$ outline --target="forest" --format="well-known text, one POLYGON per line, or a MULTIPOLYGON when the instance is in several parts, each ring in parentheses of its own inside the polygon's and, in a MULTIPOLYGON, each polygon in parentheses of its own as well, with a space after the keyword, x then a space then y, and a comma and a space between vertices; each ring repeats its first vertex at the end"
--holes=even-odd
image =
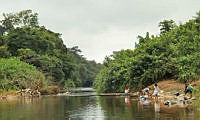
POLYGON ((176 24, 174 20, 164 20, 159 23, 160 33, 157 35, 151 35, 147 31, 146 36, 138 36, 138 43, 135 43, 135 50, 128 49, 115 52, 111 55, 106 57, 103 63, 104 67, 100 71, 95 79, 94 86, 98 92, 124 92, 124 88, 131 88, 132 91, 136 91, 154 83, 164 80, 171 79, 184 83, 193 81, 198 79, 200 75, 200 27, 200 10, 193 18, 184 23, 176 24))
POLYGON ((0 90, 16 90, 35 87, 38 86, 42 88, 53 85, 58 86, 61 88, 78 87, 80 86, 85 87, 92 86, 94 78, 99 71, 102 67, 102 64, 87 60, 81 53, 82 51, 76 46, 69 48, 64 44, 60 33, 56 33, 48 29, 43 26, 39 25, 38 18, 38 14, 31 11, 33 10, 24 10, 19 12, 13 13, 4 13, 2 19, 0 22, 0 90))
POLYGON ((2 19, 0 22, 0 90, 16 90, 35 87, 36 86, 43 88, 54 85, 64 89, 64 88, 75 87, 89 87, 93 86, 98 92, 123 92, 125 88, 131 88, 132 91, 136 91, 157 82, 168 79, 172 79, 184 83, 193 81, 198 79, 200 75, 200 11, 191 19, 184 23, 176 24, 174 20, 164 20, 159 23, 160 33, 157 35, 151 35, 148 31, 145 36, 138 36, 138 41, 135 45, 135 49, 130 49, 113 52, 113 54, 105 57, 103 64, 102 64, 87 60, 81 53, 82 52, 77 45, 71 48, 64 44, 60 33, 56 33, 40 25, 38 21, 38 14, 31 11, 33 10, 24 10, 16 13, 4 13, 2 19))

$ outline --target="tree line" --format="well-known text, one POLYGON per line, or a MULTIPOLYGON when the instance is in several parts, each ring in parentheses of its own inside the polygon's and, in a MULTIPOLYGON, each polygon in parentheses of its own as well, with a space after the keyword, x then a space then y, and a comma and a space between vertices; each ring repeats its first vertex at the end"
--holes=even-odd
POLYGON ((56 33, 44 27, 39 25, 38 18, 38 14, 31 11, 33 10, 25 10, 15 13, 3 14, 3 18, 0 22, 0 89, 6 90, 13 89, 17 90, 23 88, 28 88, 36 86, 36 85, 42 87, 50 85, 57 85, 62 88, 84 86, 91 86, 96 75, 102 67, 102 65, 93 61, 89 61, 81 55, 81 50, 76 46, 69 48, 64 44, 60 33, 56 33))
POLYGON ((159 23, 160 31, 160 35, 150 35, 148 31, 145 37, 138 35, 138 43, 135 43, 135 49, 133 50, 128 49, 115 52, 111 55, 106 57, 104 61, 104 67, 100 71, 95 79, 94 86, 99 92, 123 92, 125 88, 130 88, 134 91, 139 90, 147 86, 165 79, 174 79, 180 82, 190 82, 195 80, 199 78, 200 74, 200 26, 200 10, 193 18, 185 23, 182 23, 178 25, 172 20, 165 20, 159 23))

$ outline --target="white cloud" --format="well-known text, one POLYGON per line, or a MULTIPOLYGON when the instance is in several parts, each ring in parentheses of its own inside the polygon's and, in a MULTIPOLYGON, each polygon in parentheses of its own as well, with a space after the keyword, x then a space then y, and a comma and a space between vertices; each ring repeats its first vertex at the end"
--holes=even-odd
POLYGON ((0 11, 5 13, 14 12, 21 10, 27 9, 31 9, 35 12, 39 13, 39 19, 41 24, 54 31, 63 34, 63 39, 66 45, 70 47, 77 45, 82 49, 83 53, 88 59, 92 60, 94 59, 99 62, 102 62, 104 57, 112 53, 112 51, 131 48, 133 50, 134 44, 137 40, 137 35, 145 35, 146 31, 155 34, 159 32, 158 23, 164 19, 173 19, 177 21, 185 21, 193 17, 199 9, 200 0, 196 0, 154 0, 150 1, 146 0, 7 0, 5 1, 1 1, 1 5, 0 11))

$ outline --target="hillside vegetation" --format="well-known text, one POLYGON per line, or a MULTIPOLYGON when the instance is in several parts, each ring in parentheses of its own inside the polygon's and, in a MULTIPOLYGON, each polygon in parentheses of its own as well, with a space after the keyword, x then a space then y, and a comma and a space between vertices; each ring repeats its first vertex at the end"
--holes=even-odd
POLYGON ((0 22, 0 89, 6 90, 11 89, 15 89, 28 88, 32 87, 33 83, 37 84, 48 85, 54 85, 58 86, 62 88, 82 86, 90 86, 93 84, 93 80, 100 69, 101 69, 102 65, 97 63, 94 61, 89 61, 81 55, 81 50, 76 46, 71 48, 67 48, 62 39, 60 34, 47 29, 43 26, 40 26, 38 20, 38 14, 34 13, 30 10, 25 10, 15 13, 3 14, 3 18, 0 22))
POLYGON ((190 82, 196 80, 200 75, 200 27, 200 11, 194 18, 183 24, 178 25, 177 26, 173 20, 165 20, 159 23, 160 31, 160 35, 151 35, 147 32, 145 37, 139 36, 138 37, 139 42, 135 44, 135 50, 123 50, 113 53, 113 55, 106 57, 104 61, 104 67, 97 76, 94 83, 94 87, 100 92, 123 92, 125 88, 129 87, 134 91, 136 91, 154 83, 167 79, 173 79, 179 82, 190 82))

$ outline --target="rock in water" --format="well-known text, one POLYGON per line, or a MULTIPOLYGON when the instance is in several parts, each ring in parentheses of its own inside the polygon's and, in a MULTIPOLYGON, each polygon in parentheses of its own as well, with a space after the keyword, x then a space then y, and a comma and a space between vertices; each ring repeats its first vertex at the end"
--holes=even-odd
POLYGON ((175 96, 179 96, 181 94, 179 92, 175 92, 174 94, 175 96))
POLYGON ((170 103, 170 101, 166 101, 165 103, 164 101, 164 105, 169 105, 170 103))
POLYGON ((171 103, 171 105, 177 104, 177 101, 172 100, 171 103))
POLYGON ((184 100, 188 100, 188 98, 186 97, 184 97, 184 100))

